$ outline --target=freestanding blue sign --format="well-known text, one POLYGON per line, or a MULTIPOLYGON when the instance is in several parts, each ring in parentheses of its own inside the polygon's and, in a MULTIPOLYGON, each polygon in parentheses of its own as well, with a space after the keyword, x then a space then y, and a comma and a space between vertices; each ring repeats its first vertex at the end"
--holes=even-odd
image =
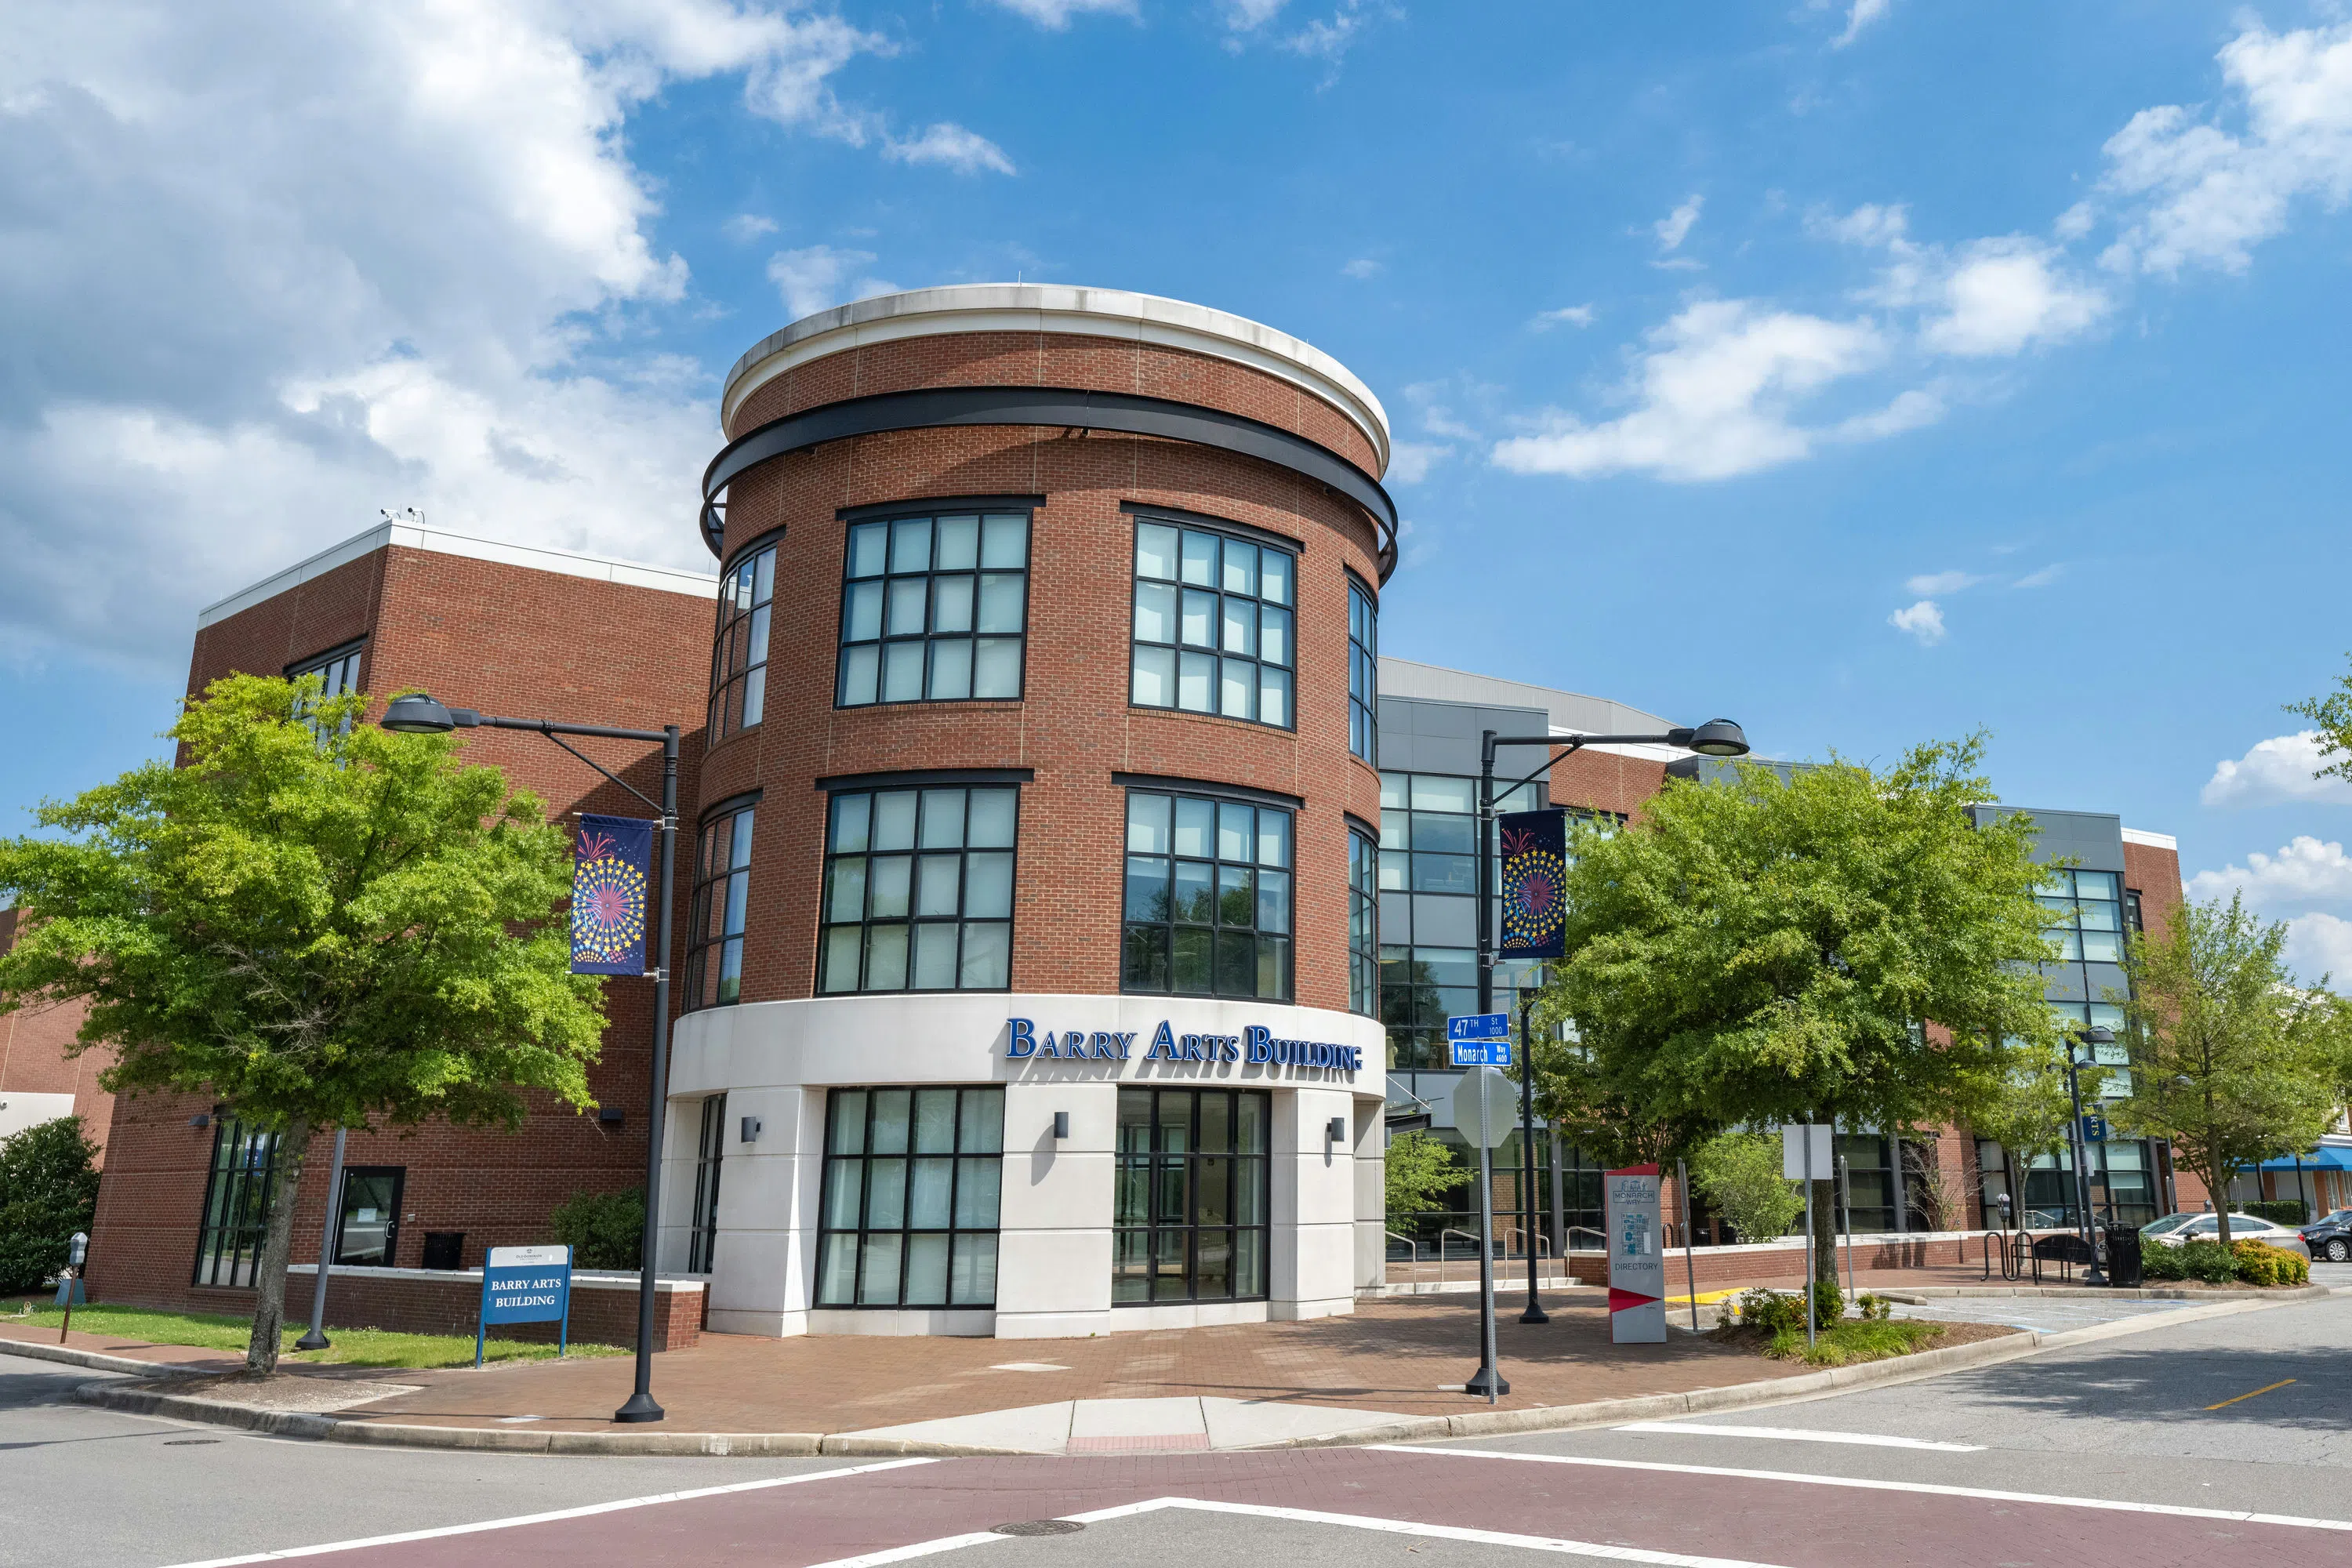
POLYGON ((477 1336, 477 1368, 483 1363, 485 1331, 489 1324, 559 1321, 559 1357, 568 1350, 568 1306, 572 1268, 570 1247, 563 1245, 490 1247, 486 1258, 477 1336))

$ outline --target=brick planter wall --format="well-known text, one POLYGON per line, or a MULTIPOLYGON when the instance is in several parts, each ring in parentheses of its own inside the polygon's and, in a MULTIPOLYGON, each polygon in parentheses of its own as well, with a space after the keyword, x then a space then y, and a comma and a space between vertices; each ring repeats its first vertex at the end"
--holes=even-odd
MULTIPOLYGON (((1752 1285, 1802 1287, 1806 1249, 1801 1237, 1774 1243, 1693 1248, 1691 1266, 1700 1292, 1752 1285)), ((1851 1247, 1855 1270, 1971 1266, 1982 1262, 1982 1233, 1921 1233, 1854 1237, 1851 1247)), ((1570 1253, 1569 1270, 1580 1284, 1607 1285, 1607 1256, 1598 1250, 1570 1253)), ((1685 1287, 1685 1267, 1679 1247, 1666 1254, 1669 1294, 1681 1294, 1685 1287)), ((1844 1276, 1849 1247, 1842 1241, 1837 1248, 1839 1274, 1844 1276)), ((1992 1271, 1999 1278, 1998 1257, 1992 1271)))
MULTIPOLYGON (((407 1332, 470 1335, 475 1331, 483 1280, 480 1270, 432 1271, 337 1266, 330 1273, 325 1318, 328 1328, 370 1328, 407 1332)), ((572 1341, 635 1347, 639 1282, 634 1274, 574 1275, 569 1323, 572 1341)), ((699 1339, 708 1295, 701 1279, 657 1279, 653 1350, 691 1349, 699 1339)), ((315 1265, 289 1266, 286 1310, 289 1322, 306 1322, 315 1279, 315 1265)), ((493 1325, 490 1337, 554 1342, 559 1325, 550 1322, 493 1325)), ((205 1292, 240 1296, 249 1310, 250 1293, 205 1292)))

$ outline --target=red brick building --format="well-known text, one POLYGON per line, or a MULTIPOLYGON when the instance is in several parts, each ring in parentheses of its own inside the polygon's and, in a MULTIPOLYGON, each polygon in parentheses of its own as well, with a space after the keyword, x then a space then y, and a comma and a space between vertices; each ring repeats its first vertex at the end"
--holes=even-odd
MULTIPOLYGON (((385 523, 203 611, 188 681, 192 694, 229 671, 323 675, 331 690, 425 688, 481 710, 645 728, 693 720, 702 708, 711 577, 481 542, 408 524, 385 523), (591 644, 578 634, 583 619, 623 633, 591 644)), ((605 988, 610 1024, 591 1084, 611 1121, 537 1102, 520 1135, 436 1126, 352 1135, 349 1144, 344 1258, 414 1268, 423 1263, 428 1234, 463 1237, 446 1266, 478 1265, 486 1246, 543 1240, 546 1213, 572 1192, 623 1189, 642 1180, 652 984, 614 980, 605 988)), ((259 1237, 260 1196, 275 1160, 274 1141, 239 1125, 202 1097, 124 1096, 114 1106, 89 1278, 104 1299, 244 1310, 259 1237)), ((639 816, 635 801, 539 735, 481 731, 467 744, 468 758, 496 764, 556 816, 583 810, 639 816)), ((295 1259, 315 1259, 324 1215, 327 1136, 320 1135, 298 1203, 295 1259)), ((659 748, 591 741, 591 754, 637 786, 658 794, 659 748)))
MULTIPOLYGON (((1378 658, 1379 591, 1396 563, 1385 414, 1369 388, 1312 345, 1215 310, 1114 291, 990 284, 888 296, 808 317, 753 346, 729 375, 701 524, 717 577, 488 543, 397 522, 371 531, 203 613, 189 689, 232 670, 322 674, 333 689, 416 690, 486 713, 647 729, 684 722, 674 1009, 658 1268, 706 1282, 709 1326, 731 1331, 1066 1334, 1341 1312, 1384 1272, 1384 1130, 1444 1100, 1443 1019, 1475 997, 1470 795, 1479 730, 1559 735, 1672 728, 1621 703, 1378 658)), ((384 1130, 351 1138, 329 1319, 446 1326, 465 1289, 412 1271, 477 1266, 487 1247, 547 1240, 546 1215, 569 1194, 638 1186, 646 1152, 651 982, 614 980, 594 1116, 537 1104, 520 1133, 384 1130)), ((115 1105, 89 1278, 106 1299, 239 1309, 247 1299, 273 1144, 205 1100, 145 1097, 115 1105)), ((1628 815, 1693 761, 1667 749, 1616 746, 1575 754, 1521 798, 1628 815)), ((467 748, 562 813, 646 810, 540 735, 474 729, 467 748)), ((2117 869, 2151 921, 2179 900, 2178 859, 2147 836, 2124 837, 2117 869)), ((1550 1225, 1587 1224, 1583 1164, 1549 1142, 1535 1207, 1550 1225)), ((1871 1176, 1891 1232, 1912 1230, 1897 1148, 1882 1137, 1871 1176)), ((598 761, 656 794, 658 748, 590 741, 598 761)), ((316 1259, 328 1184, 306 1180, 294 1222, 297 1263, 316 1259)), ((1970 1141, 1949 1134, 1937 1157, 1976 1174, 1970 1141)), ((2069 929, 2105 931, 2094 887, 2069 929)), ((1496 1005, 1533 976, 1503 966, 1496 1005)))
MULTIPOLYGON (((81 1117, 85 1134, 103 1149, 110 1126, 113 1097, 98 1086, 97 1078, 108 1060, 102 1049, 72 1056, 69 1050, 87 1009, 79 1003, 50 1007, 31 1007, 0 1015, 0 1140, 32 1125, 69 1115, 81 1117)), ((18 910, 0 909, 0 953, 10 950, 17 936, 18 910)))

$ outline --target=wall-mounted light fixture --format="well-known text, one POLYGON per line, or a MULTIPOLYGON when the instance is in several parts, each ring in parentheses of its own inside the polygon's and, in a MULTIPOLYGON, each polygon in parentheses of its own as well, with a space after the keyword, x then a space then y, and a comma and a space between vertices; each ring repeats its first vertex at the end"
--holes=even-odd
POLYGON ((613 1106, 601 1106, 598 1111, 598 1121, 600 1125, 610 1128, 618 1128, 624 1124, 625 1113, 623 1108, 613 1106))
POLYGON ((1327 1129, 1327 1142, 1335 1143, 1347 1142, 1346 1118, 1335 1116, 1329 1120, 1327 1129))
POLYGON ((206 1129, 212 1124, 212 1116, 208 1113, 199 1113, 189 1119, 187 1125, 193 1129, 206 1129))
POLYGON ((1070 1131, 1070 1118, 1067 1110, 1056 1110, 1054 1114, 1053 1136, 1057 1141, 1068 1139, 1070 1131))
POLYGON ((747 1115, 740 1118, 740 1142, 750 1143, 757 1142, 762 1130, 762 1121, 757 1116, 747 1115))

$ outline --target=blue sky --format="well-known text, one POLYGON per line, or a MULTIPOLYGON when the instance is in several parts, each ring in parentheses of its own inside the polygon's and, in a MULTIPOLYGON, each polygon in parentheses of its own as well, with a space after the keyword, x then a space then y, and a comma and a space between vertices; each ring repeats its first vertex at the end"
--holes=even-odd
POLYGON ((945 0, 928 7, 775 7, 714 0, 487 0, 467 6, 146 8, 92 3, 9 12, 0 48, 0 808, 79 789, 152 752, 182 679, 196 606, 410 504, 459 531, 693 564, 692 484, 713 447, 717 381, 742 348, 795 314, 885 288, 1023 277, 1177 295, 1273 323, 1337 355, 1377 389, 1396 425, 1406 559, 1383 596, 1385 651, 1606 694, 1686 721, 1728 713, 1774 754, 1890 759, 1911 741, 1986 728, 2000 794, 2177 834, 2197 892, 2239 888, 2294 928, 2298 961, 2352 975, 2351 786, 2317 784, 2287 703, 2346 671, 2347 247, 2352 247, 2352 32, 2337 5, 1927 4, 1922 0, 1673 9, 1291 0, 945 0))

